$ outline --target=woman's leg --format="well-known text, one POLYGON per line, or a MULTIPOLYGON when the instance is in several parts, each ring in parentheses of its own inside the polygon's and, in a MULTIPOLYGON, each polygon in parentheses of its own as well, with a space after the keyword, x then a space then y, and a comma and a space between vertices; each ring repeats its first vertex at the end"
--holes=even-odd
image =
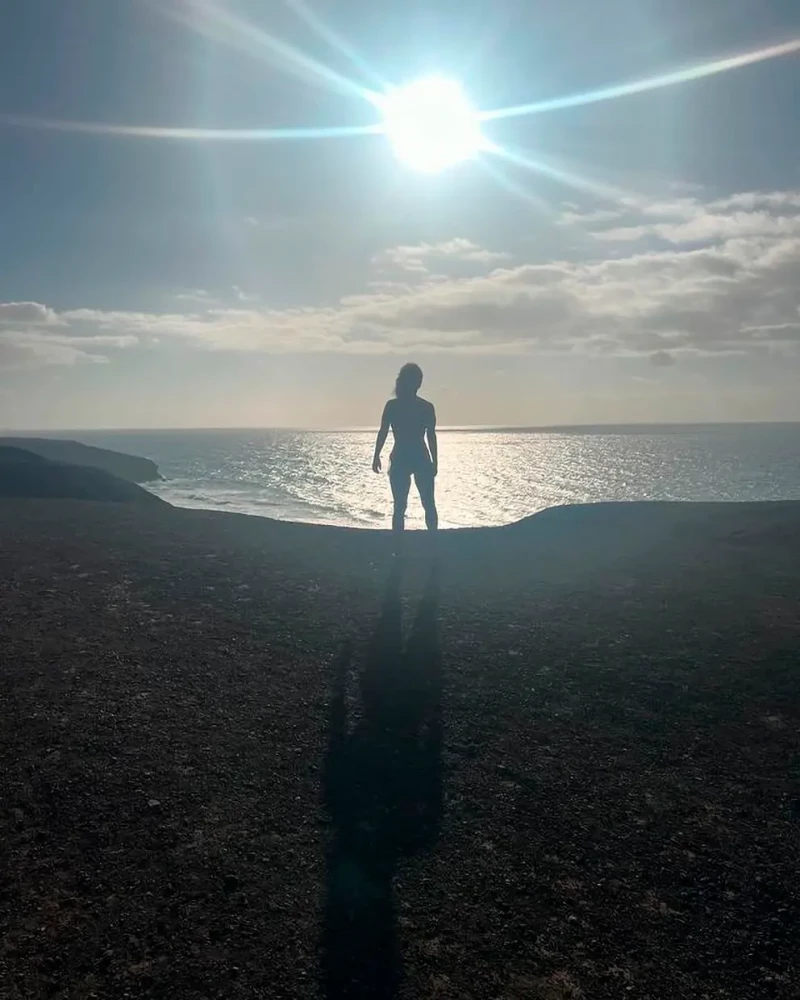
POLYGON ((419 470, 415 473, 415 481, 425 513, 426 526, 428 530, 436 530, 438 526, 438 514, 435 503, 435 480, 432 467, 419 470))
POLYGON ((390 470, 390 481, 394 504, 392 523, 393 532, 402 532, 404 528, 404 522, 411 480, 410 472, 398 469, 393 466, 390 470))

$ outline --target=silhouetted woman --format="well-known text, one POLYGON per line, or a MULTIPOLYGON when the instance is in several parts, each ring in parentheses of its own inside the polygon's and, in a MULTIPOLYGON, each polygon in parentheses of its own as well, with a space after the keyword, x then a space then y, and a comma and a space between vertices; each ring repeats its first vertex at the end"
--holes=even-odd
POLYGON ((396 379, 395 398, 388 401, 384 409, 380 429, 377 436, 373 461, 373 472, 381 472, 381 453, 391 427, 394 439, 389 475, 394 503, 392 527, 396 533, 403 530, 410 484, 413 475, 424 509, 426 525, 430 531, 438 528, 438 516, 435 504, 434 484, 438 463, 435 408, 432 404, 417 395, 423 379, 422 371, 418 365, 410 363, 402 367, 396 379))

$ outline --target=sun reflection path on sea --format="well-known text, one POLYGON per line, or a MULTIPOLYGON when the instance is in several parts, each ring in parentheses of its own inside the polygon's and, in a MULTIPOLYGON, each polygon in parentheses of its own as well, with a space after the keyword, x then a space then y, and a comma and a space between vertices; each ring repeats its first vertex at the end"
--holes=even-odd
MULTIPOLYGON (((780 436, 768 446, 778 449, 773 457, 767 454, 759 467, 759 439, 732 429, 729 434, 689 429, 679 435, 655 432, 638 434, 598 433, 440 432, 440 471, 435 487, 442 528, 509 524, 551 506, 615 500, 765 500, 794 495, 799 487, 775 475, 789 455, 782 454, 788 443, 780 436)), ((303 440, 304 465, 308 460, 316 475, 305 491, 309 501, 329 508, 344 523, 387 528, 391 514, 391 494, 386 474, 377 476, 368 468, 374 434, 306 435, 303 440)), ((406 524, 411 529, 424 528, 423 510, 412 486, 406 524)))

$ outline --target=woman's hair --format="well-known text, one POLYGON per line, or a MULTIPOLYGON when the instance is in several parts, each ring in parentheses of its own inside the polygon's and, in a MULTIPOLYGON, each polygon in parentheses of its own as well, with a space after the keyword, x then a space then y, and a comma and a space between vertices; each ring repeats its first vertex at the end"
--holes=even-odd
POLYGON ((397 376, 395 386, 395 393, 398 398, 413 396, 419 389, 423 380, 423 374, 421 369, 416 363, 406 363, 400 370, 397 376))

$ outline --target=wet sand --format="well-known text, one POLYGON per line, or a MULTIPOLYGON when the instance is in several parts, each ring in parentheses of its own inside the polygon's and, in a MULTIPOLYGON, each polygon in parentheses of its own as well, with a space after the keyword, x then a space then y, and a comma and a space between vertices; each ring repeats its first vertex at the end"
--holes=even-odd
POLYGON ((795 997, 800 974, 800 736, 800 505, 618 505, 554 510, 507 529, 441 533, 434 551, 425 536, 411 536, 401 567, 391 561, 387 534, 312 527, 161 506, 28 500, 0 505, 0 998, 466 998, 475 1000, 795 997))

